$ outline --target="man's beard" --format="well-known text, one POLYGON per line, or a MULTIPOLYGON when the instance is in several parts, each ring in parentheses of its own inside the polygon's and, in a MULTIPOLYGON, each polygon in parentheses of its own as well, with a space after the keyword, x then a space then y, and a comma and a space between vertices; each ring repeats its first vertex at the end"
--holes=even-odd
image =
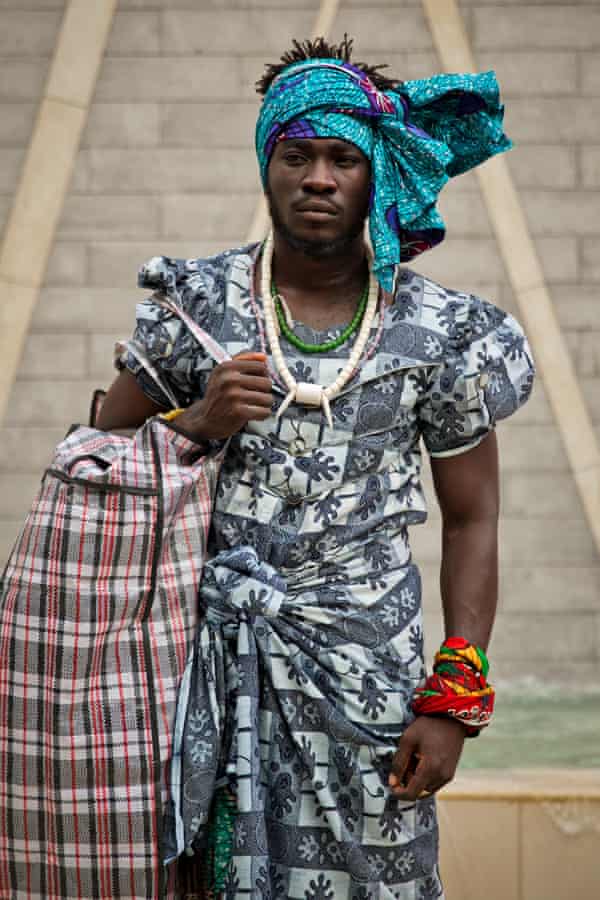
POLYGON ((314 259, 323 259, 346 255, 353 246, 357 237, 363 234, 365 219, 358 221, 343 234, 336 238, 328 240, 318 238, 312 239, 301 238, 294 234, 282 220, 277 204, 271 192, 268 188, 266 193, 269 210, 274 230, 284 239, 290 248, 314 259))

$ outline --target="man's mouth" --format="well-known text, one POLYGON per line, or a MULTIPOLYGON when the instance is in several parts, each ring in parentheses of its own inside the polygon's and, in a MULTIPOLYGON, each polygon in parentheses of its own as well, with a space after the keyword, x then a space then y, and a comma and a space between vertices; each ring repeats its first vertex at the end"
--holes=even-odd
POLYGON ((297 207, 296 212, 304 215, 325 216, 333 216, 337 215, 337 209, 333 206, 329 204, 324 204, 313 203, 309 204, 305 204, 297 207))

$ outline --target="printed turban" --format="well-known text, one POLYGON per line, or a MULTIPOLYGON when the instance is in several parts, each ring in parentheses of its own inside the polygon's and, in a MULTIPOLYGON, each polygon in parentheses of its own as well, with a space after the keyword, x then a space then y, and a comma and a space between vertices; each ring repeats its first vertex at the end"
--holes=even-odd
POLYGON ((263 101, 256 128, 256 147, 262 181, 266 187, 269 160, 278 140, 306 138, 336 138, 355 144, 371 163, 371 186, 369 226, 374 255, 374 271, 383 289, 392 290, 397 263, 408 261, 441 242, 445 235, 445 225, 435 206, 439 192, 450 177, 464 173, 494 155, 514 146, 502 129, 504 107, 500 104, 499 89, 494 70, 475 74, 440 74, 424 79, 402 82, 395 90, 379 91, 360 69, 336 59, 313 59, 291 64, 273 81, 263 101))

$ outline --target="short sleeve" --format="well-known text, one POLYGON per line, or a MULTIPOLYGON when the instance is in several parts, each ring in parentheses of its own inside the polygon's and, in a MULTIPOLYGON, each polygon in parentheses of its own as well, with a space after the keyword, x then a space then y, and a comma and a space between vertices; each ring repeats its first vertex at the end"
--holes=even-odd
POLYGON ((455 322, 453 347, 445 361, 432 372, 426 392, 418 408, 420 428, 426 448, 432 457, 444 457, 464 452, 476 446, 494 428, 497 421, 513 414, 530 397, 535 373, 535 367, 530 347, 522 328, 515 318, 484 299, 472 295, 467 302, 467 313, 464 323, 455 322))
POLYGON ((174 301, 202 328, 212 334, 218 333, 223 317, 223 293, 215 282, 203 277, 202 261, 173 259, 166 257, 154 257, 141 267, 138 276, 138 286, 154 291, 152 295, 136 306, 136 325, 131 339, 120 345, 116 363, 118 369, 127 369, 133 374, 144 393, 165 409, 174 406, 186 406, 203 394, 206 380, 215 364, 176 315, 159 305, 157 297, 167 296, 174 301))

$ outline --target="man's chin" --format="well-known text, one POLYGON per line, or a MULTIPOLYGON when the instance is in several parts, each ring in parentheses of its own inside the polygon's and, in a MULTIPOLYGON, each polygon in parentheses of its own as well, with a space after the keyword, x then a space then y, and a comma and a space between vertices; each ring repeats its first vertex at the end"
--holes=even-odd
POLYGON ((343 255, 354 245, 356 239, 362 232, 362 227, 359 232, 331 237, 317 235, 311 236, 302 235, 278 223, 273 225, 277 233, 288 245, 292 249, 314 259, 323 259, 343 255))

